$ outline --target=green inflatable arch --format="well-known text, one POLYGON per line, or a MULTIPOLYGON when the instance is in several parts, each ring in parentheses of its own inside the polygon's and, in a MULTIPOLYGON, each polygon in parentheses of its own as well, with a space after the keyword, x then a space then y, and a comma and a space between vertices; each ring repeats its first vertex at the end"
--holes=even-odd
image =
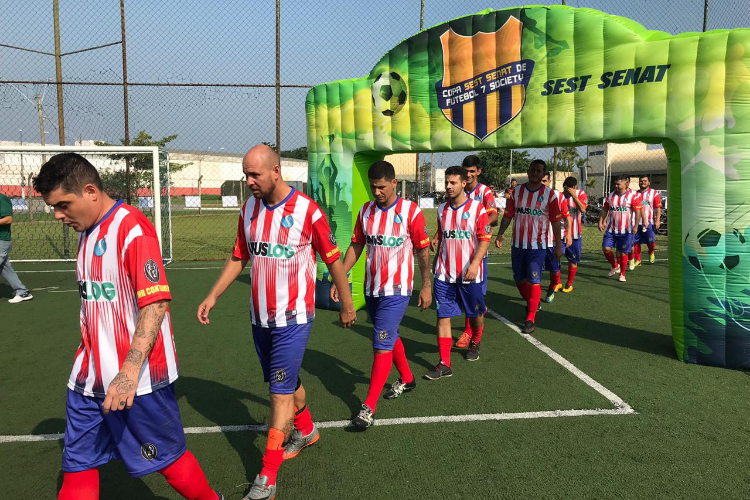
MULTIPOLYGON (((370 197, 366 172, 371 163, 392 152, 427 152, 595 144, 606 141, 663 143, 668 159, 670 213, 669 252, 670 300, 672 333, 678 357, 687 362, 740 368, 750 364, 750 69, 750 29, 739 29, 675 35, 648 30, 634 21, 593 10, 556 6, 532 6, 495 11, 487 10, 423 30, 386 53, 367 77, 318 85, 308 93, 306 104, 311 195, 327 212, 337 239, 347 247, 358 208, 370 197)), ((355 304, 362 305, 363 267, 351 271, 355 304)), ((319 286, 325 288, 324 266, 319 266, 319 286)), ((326 307, 327 293, 318 293, 319 305, 326 307)))

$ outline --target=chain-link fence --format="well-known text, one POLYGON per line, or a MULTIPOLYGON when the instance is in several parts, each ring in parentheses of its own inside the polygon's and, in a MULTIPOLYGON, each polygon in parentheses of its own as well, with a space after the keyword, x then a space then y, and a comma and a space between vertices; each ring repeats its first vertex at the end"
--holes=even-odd
MULTIPOLYGON (((91 144, 94 140, 109 144, 157 145, 170 151, 172 171, 173 247, 175 259, 223 258, 231 246, 237 211, 232 196, 240 203, 246 195, 240 182, 242 154, 252 145, 265 142, 279 146, 285 161, 282 169, 287 180, 303 188, 306 181, 305 95, 309 87, 322 82, 364 76, 385 52, 420 29, 487 8, 485 0, 383 0, 375 4, 327 0, 312 3, 300 0, 212 3, 191 0, 148 2, 125 0, 5 0, 0 21, 0 59, 3 70, 0 82, 0 139, 7 144, 91 144)), ((601 0, 568 0, 568 6, 592 8, 634 19, 648 28, 674 33, 750 26, 750 12, 744 0, 636 0, 617 2, 601 0)), ((595 205, 609 186, 612 175, 651 173, 661 186, 667 172, 658 165, 659 148, 635 143, 624 153, 611 144, 595 148, 573 148, 555 153, 552 148, 526 151, 530 158, 540 157, 559 167, 559 172, 577 175, 595 205)), ((460 163, 463 153, 420 155, 413 162, 415 173, 403 185, 405 196, 438 196, 439 176, 432 169, 460 163)), ((18 181, 0 181, 0 191, 26 201, 20 190, 29 183, 18 173, 18 181)), ((515 1, 499 0, 490 6, 497 9, 517 6, 515 1)), ((496 176, 496 188, 501 191, 510 169, 503 178, 496 176)), ((139 203, 137 189, 123 195, 139 203)), ((42 202, 31 193, 30 206, 42 202)), ((4 163, 2 175, 10 174, 10 165, 4 163)))

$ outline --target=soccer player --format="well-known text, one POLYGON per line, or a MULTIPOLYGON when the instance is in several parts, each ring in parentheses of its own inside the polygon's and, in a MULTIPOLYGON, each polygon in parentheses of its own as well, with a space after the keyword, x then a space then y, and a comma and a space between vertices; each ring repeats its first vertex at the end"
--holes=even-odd
POLYGON ((9 255, 12 247, 11 240, 11 227, 13 220, 12 203, 8 197, 0 192, 0 272, 2 276, 8 283, 15 292, 14 297, 8 300, 9 303, 19 303, 25 301, 32 300, 33 296, 19 278, 11 264, 9 255))
MULTIPOLYGON (((542 181, 543 185, 553 190, 553 194, 557 199, 563 219, 563 227, 561 227, 561 237, 563 238, 564 252, 568 247, 572 245, 572 241, 570 229, 571 223, 567 203, 565 203, 563 193, 554 190, 552 185, 550 172, 545 172, 542 181)), ((550 274, 550 283, 545 298, 545 302, 550 303, 554 300, 555 293, 562 288, 562 284, 560 276, 560 260, 554 258, 554 252, 552 247, 548 247, 544 265, 544 269, 548 270, 550 274)))
MULTIPOLYGON (((396 195, 397 180, 393 166, 387 161, 378 161, 369 168, 368 177, 372 194, 375 200, 365 203, 359 211, 351 243, 344 257, 344 269, 347 274, 357 261, 366 246, 366 258, 364 290, 366 304, 373 324, 373 345, 374 357, 368 394, 359 413, 351 422, 355 427, 366 429, 373 424, 377 402, 392 367, 394 363, 400 375, 385 395, 385 399, 394 399, 416 387, 416 382, 408 364, 400 334, 399 326, 408 306, 413 286, 413 253, 416 253, 422 279, 422 285, 417 305, 424 311, 432 302, 431 272, 429 266, 429 237, 426 232, 424 215, 416 203, 404 199, 396 195)), ((330 297, 335 302, 339 302, 338 291, 334 283, 331 288, 330 297)))
POLYGON ((543 160, 538 159, 531 162, 527 170, 528 182, 516 187, 508 201, 495 243, 497 248, 501 248, 503 243, 503 235, 513 220, 513 226, 511 256, 514 279, 520 293, 527 305, 527 316, 521 333, 530 334, 535 330, 535 319, 541 296, 541 274, 548 248, 553 246, 553 257, 559 261, 563 253, 561 235, 561 220, 563 216, 560 210, 557 198, 549 187, 543 185, 542 180, 547 167, 543 160))
POLYGON ((586 193, 582 190, 577 188, 577 178, 570 176, 564 180, 563 186, 564 204, 566 204, 570 214, 571 226, 570 232, 572 242, 565 248, 565 256, 568 261, 568 273, 565 287, 562 289, 563 293, 571 293, 573 290, 573 283, 579 262, 580 264, 582 244, 582 216, 586 212, 588 205, 588 198, 586 193))
POLYGON ((640 194, 628 188, 630 180, 627 175, 619 175, 616 181, 616 189, 606 197, 599 220, 599 230, 604 232, 602 246, 605 257, 612 267, 608 275, 613 276, 620 272, 619 282, 626 282, 625 273, 628 262, 628 255, 632 249, 633 237, 637 230, 637 226, 641 219, 641 211, 642 207, 640 194), (616 248, 617 254, 617 261, 612 252, 612 248, 616 248))
MULTIPOLYGON (((480 202, 485 209, 490 226, 496 225, 498 219, 498 215, 496 201, 491 189, 487 186, 479 182, 478 179, 482 172, 479 156, 474 155, 469 155, 463 159, 462 165, 466 171, 467 177, 466 194, 471 199, 480 202)), ((467 348, 475 332, 471 330, 470 318, 466 315, 464 331, 454 345, 458 348, 467 348)), ((483 277, 482 286, 482 293, 486 297, 487 285, 487 255, 486 253, 482 263, 482 273, 483 277)), ((483 333, 479 332, 480 338, 483 333)))
POLYGON ((244 499, 270 499, 275 498, 277 473, 284 459, 294 458, 301 449, 314 443, 320 438, 306 403, 305 390, 298 377, 315 313, 315 297, 316 251, 326 264, 341 297, 340 321, 344 327, 349 327, 356 318, 347 278, 340 260, 340 252, 325 215, 313 200, 286 184, 282 178, 278 155, 267 145, 258 145, 249 150, 243 159, 243 170, 253 197, 248 199, 241 209, 235 246, 220 276, 204 301, 199 305, 197 315, 202 324, 209 324, 209 313, 223 293, 251 260, 251 293, 250 304, 253 338, 266 383, 270 381, 270 410, 268 435, 262 468, 244 499))
POLYGON ((81 299, 80 320, 82 341, 76 352, 68 386, 62 469, 64 476, 58 500, 96 500, 99 495, 99 467, 115 458, 122 459, 129 474, 138 477, 158 471, 177 492, 187 499, 212 500, 224 498, 211 489, 197 460, 187 448, 173 383, 178 377, 178 366, 168 306, 171 297, 163 266, 156 232, 149 220, 138 210, 108 196, 103 190, 98 171, 83 157, 74 153, 57 154, 43 165, 34 182, 34 188, 54 210, 55 218, 80 233, 77 254, 76 274, 81 299))
POLYGON ((439 249, 434 261, 435 275, 434 291, 437 308, 437 332, 440 360, 433 370, 424 375, 426 379, 433 380, 453 375, 450 359, 451 343, 451 317, 460 315, 462 310, 470 318, 472 334, 465 357, 469 361, 479 360, 479 350, 484 324, 485 305, 482 288, 484 267, 482 261, 489 247, 491 230, 486 211, 480 202, 468 198, 465 191, 467 182, 466 168, 459 166, 451 166, 445 172, 446 202, 439 206, 437 216, 439 249))
POLYGON ((661 198, 658 192, 650 187, 650 178, 648 174, 644 174, 639 177, 639 193, 642 199, 642 205, 643 209, 642 218, 642 223, 638 225, 638 230, 634 238, 634 248, 635 266, 641 265, 641 244, 646 243, 649 255, 649 261, 652 265, 655 261, 655 230, 660 229, 661 206, 661 198))

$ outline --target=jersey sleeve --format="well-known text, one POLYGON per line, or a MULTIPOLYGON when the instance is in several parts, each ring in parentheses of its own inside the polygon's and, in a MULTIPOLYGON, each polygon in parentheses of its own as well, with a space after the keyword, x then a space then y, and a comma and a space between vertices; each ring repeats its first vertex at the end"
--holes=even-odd
POLYGON ((549 218, 550 222, 556 222, 561 220, 564 216, 560 209, 558 198, 554 195, 550 200, 548 209, 549 211, 549 218))
POLYGON ((437 229, 438 245, 439 245, 443 238, 443 229, 441 223, 440 213, 442 208, 444 207, 440 206, 437 213, 436 218, 437 223, 436 225, 437 229))
POLYGON ((422 249, 428 247, 430 243, 430 239, 426 232, 426 223, 423 212, 418 207, 409 227, 409 236, 415 249, 422 249))
POLYGON ((128 237, 125 241, 129 241, 125 250, 123 261, 123 266, 128 274, 136 294, 139 310, 152 303, 163 300, 171 300, 171 295, 164 269, 158 240, 154 232, 143 227, 141 222, 142 234, 132 239, 128 237))
POLYGON ((485 209, 488 214, 497 212, 497 207, 495 198, 493 194, 490 190, 487 190, 484 196, 483 203, 485 209))
POLYGON ((236 239, 232 255, 236 258, 242 260, 249 260, 250 256, 246 239, 244 224, 244 206, 243 208, 243 212, 241 212, 238 222, 238 227, 236 239))
POLYGON ((514 217, 515 207, 515 192, 514 191, 507 200, 506 205, 503 216, 506 218, 512 219, 514 217))
POLYGON ((478 211, 477 215, 476 228, 477 239, 480 241, 490 241, 491 237, 491 229, 488 216, 487 211, 482 208, 478 211))
POLYGON ((653 208, 661 208, 661 199, 659 194, 657 192, 654 196, 654 201, 653 208))
POLYGON ((326 217, 324 213, 318 208, 314 213, 312 217, 312 244, 313 248, 320 256, 325 263, 330 264, 334 262, 340 258, 341 254, 334 235, 331 230, 326 217))
POLYGON ((640 195, 636 195, 633 199, 631 203, 631 208, 634 210, 639 210, 643 208, 642 196, 640 195))
POLYGON ((584 205, 584 209, 588 207, 588 197, 586 193, 587 192, 581 191, 578 197, 579 201, 584 205))
POLYGON ((352 243, 361 244, 365 244, 366 240, 363 229, 362 214, 362 210, 360 210, 356 221, 354 230, 351 239, 352 243))
POLYGON ((4 196, 0 196, 0 217, 4 217, 13 215, 12 208, 12 204, 9 198, 3 195, 4 196))
POLYGON ((603 206, 603 210, 608 210, 610 209, 609 198, 605 199, 603 206))
POLYGON ((557 198, 558 202, 558 206, 560 210, 561 214, 563 218, 567 218, 570 217, 569 206, 569 205, 570 204, 561 202, 564 198, 562 194, 558 197, 557 198))

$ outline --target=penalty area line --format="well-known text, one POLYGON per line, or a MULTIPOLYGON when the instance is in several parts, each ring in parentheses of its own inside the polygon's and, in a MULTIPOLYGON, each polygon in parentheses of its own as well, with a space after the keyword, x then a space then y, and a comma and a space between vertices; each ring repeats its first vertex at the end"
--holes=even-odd
POLYGON ((634 409, 618 396, 572 364, 572 363, 531 335, 523 334, 517 325, 492 310, 488 308, 488 313, 517 333, 523 338, 543 352, 587 385, 593 389, 612 403, 616 410, 623 410, 625 414, 630 414, 637 413, 634 409))
MULTIPOLYGON (((614 409, 582 409, 508 413, 475 414, 392 418, 376 419, 373 426, 386 426, 420 424, 466 422, 516 420, 548 418, 574 417, 612 415, 623 415, 635 413, 631 407, 614 409)), ((238 432, 267 432, 267 426, 259 424, 246 425, 213 426, 203 427, 187 427, 183 429, 186 434, 208 434, 238 432)), ((63 432, 53 434, 25 435, 0 435, 0 444, 9 443, 59 441, 63 438, 63 432)), ((321 429, 341 428, 352 427, 351 420, 316 422, 316 426, 321 429)))

